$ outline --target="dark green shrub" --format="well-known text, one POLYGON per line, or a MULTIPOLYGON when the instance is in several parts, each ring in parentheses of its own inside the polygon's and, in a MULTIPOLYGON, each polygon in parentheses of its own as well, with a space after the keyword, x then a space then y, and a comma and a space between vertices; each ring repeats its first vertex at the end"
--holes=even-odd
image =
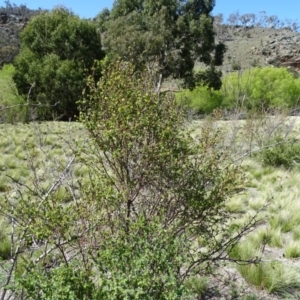
POLYGON ((300 163, 300 144, 297 140, 290 138, 286 140, 282 138, 276 138, 274 142, 274 146, 266 148, 262 150, 259 156, 262 160, 264 165, 268 166, 279 167, 290 168, 294 167, 298 163, 300 163))
POLYGON ((222 85, 221 76, 222 78, 222 72, 213 67, 209 68, 205 69, 207 70, 201 70, 197 72, 195 72, 194 77, 194 83, 195 84, 190 87, 195 88, 195 86, 205 86, 210 89, 216 90, 220 90, 220 89, 222 85))
MULTIPOLYGON (((66 119, 72 118, 78 114, 77 101, 82 97, 82 93, 86 85, 85 78, 94 64, 95 59, 100 60, 105 56, 101 46, 100 37, 95 24, 87 20, 81 19, 65 8, 58 8, 48 12, 44 12, 31 19, 26 27, 22 32, 21 39, 22 44, 20 53, 16 58, 14 62, 15 70, 13 78, 19 93, 26 98, 30 90, 30 102, 36 105, 36 110, 39 116, 44 119, 51 119, 55 118, 66 119)), ((99 78, 98 72, 94 72, 95 78, 99 78)))
POLYGON ((0 230, 0 260, 5 260, 10 258, 11 256, 11 242, 9 236, 6 231, 6 229, 3 224, 0 223, 0 227, 1 225, 2 227, 0 230))
MULTIPOLYGON (((137 69, 141 69, 146 66, 155 66, 157 72, 163 75, 163 79, 170 77, 183 79, 188 86, 190 83, 190 79, 194 66, 196 60, 205 64, 209 69, 213 70, 213 66, 218 66, 222 64, 223 58, 226 48, 224 44, 215 42, 215 35, 213 25, 213 19, 210 13, 214 6, 214 1, 210 0, 184 1, 178 1, 170 0, 158 1, 140 0, 138 1, 126 0, 124 1, 115 1, 111 11, 104 10, 96 17, 96 21, 103 32, 105 48, 109 56, 115 57, 119 57, 123 60, 129 61, 134 64, 137 69)), ((211 76, 206 78, 212 84, 216 83, 210 80, 211 76)))

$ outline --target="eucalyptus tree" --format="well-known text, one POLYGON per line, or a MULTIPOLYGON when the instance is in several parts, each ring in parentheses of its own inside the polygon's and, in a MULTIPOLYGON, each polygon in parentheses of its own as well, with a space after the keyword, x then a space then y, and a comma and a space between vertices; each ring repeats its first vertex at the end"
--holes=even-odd
POLYGON ((109 55, 114 57, 118 55, 121 59, 133 62, 137 68, 141 68, 146 65, 152 70, 154 69, 165 78, 169 76, 184 79, 186 83, 193 84, 194 82, 193 69, 196 61, 202 62, 213 70, 216 65, 222 65, 223 57, 225 50, 224 44, 215 44, 215 33, 213 27, 213 18, 211 12, 215 4, 214 0, 127 0, 116 0, 113 5, 111 11, 103 10, 96 18, 103 35, 103 44, 109 55))

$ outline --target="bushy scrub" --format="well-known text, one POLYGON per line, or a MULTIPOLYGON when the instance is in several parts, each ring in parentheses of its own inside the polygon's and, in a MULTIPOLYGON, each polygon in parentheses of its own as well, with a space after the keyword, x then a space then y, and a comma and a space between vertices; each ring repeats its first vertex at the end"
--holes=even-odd
POLYGON ((279 68, 268 67, 264 68, 255 68, 248 70, 242 74, 239 72, 235 72, 224 77, 221 91, 223 96, 222 106, 231 109, 236 107, 240 108, 255 109, 284 108, 289 108, 295 106, 299 100, 300 96, 300 83, 299 79, 295 79, 292 73, 291 73, 285 68, 279 68))
POLYGON ((79 299, 88 300, 95 299, 95 285, 90 278, 90 274, 72 264, 68 267, 63 265, 49 272, 41 273, 37 270, 28 274, 27 276, 19 279, 18 284, 22 286, 27 295, 26 299, 37 299, 36 296, 39 295, 39 299, 43 300, 50 299, 65 299, 74 300, 79 299))
POLYGON ((37 266, 27 274, 17 279, 17 287, 23 290, 29 299, 36 299, 35 296, 39 294, 41 299, 87 299, 91 300, 102 299, 112 300, 119 299, 138 299, 181 300, 188 292, 189 286, 185 287, 180 279, 179 269, 183 258, 178 241, 172 239, 167 232, 161 231, 159 235, 156 234, 158 229, 154 223, 145 225, 141 223, 136 228, 136 233, 117 238, 108 235, 106 240, 99 244, 99 250, 94 261, 94 267, 93 271, 85 268, 80 261, 75 261, 67 266, 63 264, 51 270, 43 270, 37 266))
MULTIPOLYGON (((148 72, 135 72, 133 65, 121 61, 105 62, 100 64, 103 76, 97 83, 92 76, 88 78, 89 95, 82 100, 80 119, 87 129, 89 136, 84 146, 80 146, 74 151, 76 161, 87 168, 87 174, 80 184, 80 197, 76 197, 70 170, 75 157, 66 162, 66 167, 59 170, 59 176, 55 175, 46 187, 39 179, 34 187, 29 190, 29 194, 17 186, 15 195, 20 195, 17 200, 7 197, 3 210, 15 219, 17 236, 13 243, 17 248, 11 259, 16 265, 20 262, 17 249, 21 248, 26 264, 18 287, 14 289, 15 294, 23 291, 26 295, 45 295, 45 299, 140 299, 183 299, 186 292, 184 282, 190 276, 210 274, 219 263, 230 259, 227 253, 257 222, 253 217, 236 233, 231 234, 229 219, 234 218, 226 209, 225 202, 239 191, 245 182, 240 168, 232 164, 231 154, 224 150, 220 151, 219 145, 223 144, 223 135, 209 119, 202 124, 197 143, 185 129, 186 123, 184 114, 171 94, 159 94, 153 88, 155 78, 148 72), (98 295, 90 294, 90 288, 80 295, 77 286, 90 286, 91 280, 96 285, 92 288, 98 295), (83 275, 79 283, 69 281, 78 267, 83 275), (68 183, 68 203, 57 193, 68 183), (44 246, 39 249, 32 248, 33 241, 44 246), (64 291, 68 283, 69 289, 64 291)), ((5 287, 13 282, 10 278, 5 287)))
POLYGON ((192 109, 199 113, 210 113, 221 105, 222 101, 222 95, 220 91, 217 91, 207 87, 208 86, 198 86, 192 90, 187 89, 180 92, 177 96, 179 103, 192 109))
MULTIPOLYGON (((37 115, 42 119, 63 119, 68 120, 78 114, 78 110, 76 102, 82 97, 82 93, 86 85, 85 78, 89 71, 93 66, 95 59, 102 59, 104 55, 100 41, 100 37, 95 24, 86 20, 80 18, 64 8, 56 8, 50 12, 44 12, 31 19, 21 34, 21 40, 22 44, 20 53, 14 60, 15 71, 13 77, 15 83, 19 93, 26 98, 30 91, 30 103, 35 106, 37 115)), ((95 78, 99 78, 99 73, 94 69, 93 74, 95 78)), ((84 91, 88 94, 88 89, 84 91)))
POLYGON ((26 112, 27 108, 24 106, 25 102, 22 98, 18 96, 18 92, 12 79, 12 76, 14 71, 14 67, 9 64, 5 64, 0 71, 0 123, 7 122, 12 122, 25 121, 26 117, 26 112))
POLYGON ((180 279, 179 271, 184 258, 183 251, 183 247, 177 239, 173 239, 168 231, 162 230, 154 221, 146 225, 146 221, 141 219, 142 222, 134 225, 135 229, 131 234, 115 239, 115 237, 107 237, 106 241, 102 244, 101 249, 98 254, 97 264, 98 268, 100 285, 98 291, 96 299, 150 299, 170 300, 181 299, 187 291, 180 279))
POLYGON ((241 72, 234 72, 225 76, 222 81, 222 88, 218 91, 211 89, 206 86, 198 86, 192 90, 187 89, 180 92, 177 97, 179 102, 187 106, 200 113, 210 113, 215 109, 219 107, 227 109, 232 109, 241 108, 249 110, 264 111, 268 109, 273 109, 277 108, 282 109, 291 108, 297 105, 300 98, 300 79, 294 78, 293 74, 285 68, 279 68, 268 67, 264 68, 253 68, 246 71, 242 74, 241 72))
POLYGON ((258 157, 262 159, 263 164, 267 166, 279 167, 290 168, 296 166, 300 161, 300 143, 296 140, 289 137, 286 141, 282 138, 275 138, 273 146, 263 149, 258 157))

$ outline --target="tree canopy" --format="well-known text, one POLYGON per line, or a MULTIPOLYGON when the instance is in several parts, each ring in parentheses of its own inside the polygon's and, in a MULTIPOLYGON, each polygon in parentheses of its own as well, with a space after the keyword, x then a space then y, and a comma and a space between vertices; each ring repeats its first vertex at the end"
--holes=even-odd
POLYGON ((95 59, 100 60, 105 56, 101 46, 100 36, 94 23, 87 20, 81 19, 65 8, 57 8, 50 12, 42 13, 31 19, 27 26, 23 31, 21 35, 22 44, 20 54, 15 58, 14 65, 16 70, 13 78, 16 84, 18 90, 21 95, 26 95, 30 92, 30 99, 33 103, 51 107, 51 109, 42 109, 48 119, 54 112, 55 117, 70 118, 78 114, 76 102, 82 97, 82 92, 85 86, 85 79, 90 69, 93 65, 95 59))
POLYGON ((101 12, 96 18, 99 27, 103 34, 103 41, 105 48, 110 56, 120 56, 122 59, 132 61, 138 68, 148 64, 152 67, 156 67, 163 76, 166 77, 171 75, 175 78, 181 78, 190 83, 193 76, 193 69, 195 61, 199 61, 204 63, 212 68, 216 65, 221 65, 225 48, 223 44, 215 45, 213 25, 213 18, 210 14, 215 4, 215 0, 192 0, 188 1, 178 0, 116 0, 110 12, 106 9, 101 12))

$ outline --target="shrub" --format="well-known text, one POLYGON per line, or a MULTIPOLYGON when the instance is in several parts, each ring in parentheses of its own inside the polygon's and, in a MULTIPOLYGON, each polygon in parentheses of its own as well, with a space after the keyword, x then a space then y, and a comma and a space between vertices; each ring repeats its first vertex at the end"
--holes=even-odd
POLYGON ((288 169, 293 167, 300 162, 300 142, 292 138, 289 138, 285 140, 283 138, 277 137, 274 141, 273 145, 269 147, 264 149, 260 152, 259 156, 262 160, 262 161, 265 166, 282 167, 288 169))
POLYGON ((223 78, 222 93, 224 98, 223 103, 223 107, 228 108, 243 107, 249 109, 255 109, 264 110, 270 108, 283 108, 294 107, 298 102, 300 95, 300 90, 299 79, 295 79, 291 73, 285 68, 280 68, 266 67, 264 68, 253 68, 244 72, 242 75, 237 72, 230 74, 223 78))
POLYGON ((23 292, 26 292, 26 299, 37 299, 37 294, 39 300, 58 299, 78 300, 77 299, 87 300, 100 299, 94 297, 96 291, 95 289, 95 285, 92 280, 89 273, 85 272, 83 268, 78 268, 78 266, 72 264, 68 266, 63 265, 54 269, 49 272, 43 272, 42 270, 36 269, 25 276, 18 279, 18 284, 23 288, 23 292))
POLYGON ((184 261, 184 249, 179 240, 173 238, 168 230, 164 230, 157 224, 153 222, 146 224, 145 219, 139 224, 135 224, 133 232, 117 239, 108 237, 101 247, 101 249, 98 253, 97 266, 98 264, 100 286, 97 295, 99 299, 106 299, 110 300, 119 299, 142 299, 149 300, 153 299, 168 300, 182 299, 187 290, 181 281, 179 271, 184 261))
POLYGON ((139 299, 180 300, 189 292, 180 279, 179 269, 183 262, 183 253, 180 245, 177 240, 172 240, 168 232, 158 231, 157 224, 147 224, 143 222, 134 228, 138 231, 117 239, 113 236, 109 236, 98 245, 100 249, 94 259, 93 270, 88 270, 83 266, 81 261, 74 261, 67 266, 63 264, 48 271, 36 265, 31 267, 30 271, 19 275, 17 282, 17 289, 21 290, 26 294, 28 299, 35 299, 36 295, 40 295, 40 299, 106 299, 110 300, 121 299, 139 299))
POLYGON ((23 98, 19 96, 16 88, 12 78, 14 71, 15 70, 13 66, 5 63, 0 71, 0 123, 10 123, 21 122, 26 121, 27 117, 27 110, 26 103, 23 98))
MULTIPOLYGON (((50 181, 42 183, 34 166, 34 157, 29 160, 35 176, 32 184, 24 188, 24 184, 15 184, 16 193, 9 193, 3 204, 3 211, 16 220, 15 232, 19 233, 14 242, 16 249, 24 249, 22 256, 26 264, 25 271, 14 292, 24 291, 25 296, 33 287, 35 295, 46 295, 48 289, 50 300, 56 280, 49 286, 53 275, 72 265, 70 279, 76 272, 75 264, 87 277, 82 276, 81 286, 90 286, 90 280, 95 283, 94 289, 98 299, 139 299, 183 299, 186 292, 184 281, 190 276, 211 274, 219 262, 229 259, 227 250, 234 246, 256 223, 253 217, 237 232, 230 234, 230 215, 226 209, 225 201, 239 191, 244 181, 239 167, 233 164, 228 152, 219 150, 223 140, 222 132, 216 129, 212 121, 204 122, 199 134, 199 141, 195 141, 186 129, 186 118, 172 95, 157 93, 154 88, 155 77, 149 72, 135 72, 132 64, 119 61, 100 63, 102 78, 96 82, 91 75, 88 79, 89 94, 82 100, 80 119, 90 135, 82 147, 78 146, 74 153, 77 162, 87 167, 87 173, 79 184, 81 197, 76 197, 71 169, 75 158, 71 158, 64 170, 60 164, 50 181), (65 197, 59 197, 59 187, 67 185, 70 200, 65 204, 65 197), (29 286, 25 278, 33 278, 29 286), (32 247, 33 243, 41 246, 37 249, 32 247)), ((67 286, 69 292, 77 292, 76 283, 69 283, 64 276, 57 278, 57 292, 67 286)), ((12 259, 15 265, 19 260, 17 250, 12 259)), ((93 300, 89 288, 84 296, 93 300)), ((49 174, 43 170, 43 176, 49 174)))
MULTIPOLYGON (((102 59, 104 56, 101 46, 100 37, 95 24, 87 20, 83 20, 76 16, 65 8, 57 8, 49 12, 44 12, 32 18, 22 32, 21 37, 21 49, 20 54, 16 57, 14 62, 15 70, 13 78, 20 95, 27 97, 30 90, 30 99, 33 104, 40 104, 36 111, 41 118, 49 119, 58 118, 68 119, 78 115, 78 110, 76 102, 82 97, 82 93, 85 86, 85 78, 92 67, 95 59, 102 59)), ((99 74, 94 70, 95 77, 99 79, 99 74)))
POLYGON ((177 96, 178 102, 182 105, 191 108, 198 113, 207 114, 212 113, 214 109, 220 107, 222 102, 222 96, 221 92, 209 88, 205 86, 197 86, 195 89, 191 90, 186 89, 178 93, 177 96))

